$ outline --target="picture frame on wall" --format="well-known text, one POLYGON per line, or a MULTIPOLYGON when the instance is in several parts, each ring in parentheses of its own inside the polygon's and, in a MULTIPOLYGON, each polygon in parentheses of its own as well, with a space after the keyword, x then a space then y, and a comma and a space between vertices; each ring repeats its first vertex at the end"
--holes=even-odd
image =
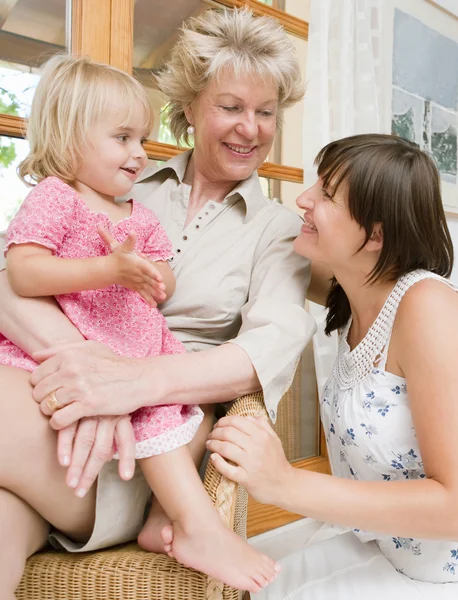
POLYGON ((457 0, 427 0, 431 3, 434 4, 440 8, 454 16, 458 19, 458 4, 457 0))
POLYGON ((385 85, 387 110, 386 125, 393 133, 414 141, 433 156, 440 171, 444 206, 447 213, 458 215, 458 4, 458 0, 436 2, 431 0, 393 0, 387 4, 385 17, 386 51, 389 55, 384 57, 392 67, 387 69, 385 85), (455 7, 456 16, 450 9, 455 7))

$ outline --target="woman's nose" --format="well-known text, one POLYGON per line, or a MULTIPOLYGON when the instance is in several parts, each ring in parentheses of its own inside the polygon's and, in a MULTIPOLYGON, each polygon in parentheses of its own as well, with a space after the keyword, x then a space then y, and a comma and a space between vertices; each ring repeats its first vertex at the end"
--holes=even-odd
POLYGON ((255 115, 248 112, 243 112, 241 117, 235 128, 236 132, 240 135, 249 140, 252 140, 256 138, 258 129, 256 120, 255 115))
POLYGON ((313 187, 306 190, 297 198, 296 203, 299 208, 309 210, 313 210, 315 203, 312 197, 312 193, 313 187))

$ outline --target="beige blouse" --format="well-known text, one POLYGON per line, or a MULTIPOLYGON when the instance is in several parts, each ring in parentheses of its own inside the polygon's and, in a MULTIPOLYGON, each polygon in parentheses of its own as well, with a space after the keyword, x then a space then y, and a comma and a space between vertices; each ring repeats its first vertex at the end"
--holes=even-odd
POLYGON ((316 330, 315 322, 304 309, 305 297, 310 277, 309 261, 294 253, 292 244, 301 227, 301 220, 294 212, 264 197, 256 172, 238 185, 221 203, 209 201, 185 228, 191 186, 182 183, 191 150, 173 158, 159 168, 155 167, 146 170, 130 195, 154 211, 172 241, 174 256, 170 261, 177 280, 176 292, 161 308, 170 328, 183 343, 188 351, 199 351, 228 342, 237 344, 249 355, 261 383, 267 408, 272 421, 276 419, 278 402, 290 385, 300 354, 316 330))

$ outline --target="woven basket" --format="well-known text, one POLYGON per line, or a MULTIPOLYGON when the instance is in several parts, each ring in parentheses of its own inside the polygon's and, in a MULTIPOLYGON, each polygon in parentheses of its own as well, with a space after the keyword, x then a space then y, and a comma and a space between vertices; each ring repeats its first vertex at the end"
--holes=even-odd
MULTIPOLYGON (((17 592, 17 600, 242 600, 242 593, 197 571, 183 567, 167 555, 150 553, 141 550, 134 542, 106 550, 82 554, 72 554, 56 551, 47 551, 36 554, 28 560, 24 575, 17 592)), ((224 522, 239 535, 246 539, 247 493, 243 488, 221 476, 209 460, 205 475, 204 485, 224 522)), ((261 392, 241 397, 233 403, 228 415, 257 416, 265 413, 261 392)))

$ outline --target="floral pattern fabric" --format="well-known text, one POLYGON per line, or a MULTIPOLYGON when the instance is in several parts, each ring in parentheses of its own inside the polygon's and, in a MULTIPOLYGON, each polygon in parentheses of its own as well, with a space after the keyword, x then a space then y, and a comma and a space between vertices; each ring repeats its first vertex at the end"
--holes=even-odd
MULTIPOLYGON (((339 477, 368 481, 387 481, 421 479, 426 477, 409 404, 408 391, 405 379, 386 371, 385 366, 392 326, 395 314, 404 293, 411 285, 428 277, 439 278, 425 271, 418 271, 399 280, 385 306, 383 322, 391 323, 390 327, 384 330, 378 318, 366 336, 354 350, 350 351, 347 340, 350 323, 341 331, 337 359, 332 373, 324 389, 321 401, 321 415, 333 474, 339 477), (361 372, 354 363, 355 376, 351 385, 339 378, 339 364, 344 361, 346 370, 356 354, 364 353, 367 340, 374 337, 374 331, 378 332, 381 351, 380 360, 366 372, 361 372), (388 305, 390 315, 385 314, 388 305)), ((376 541, 381 551, 398 571, 414 579, 439 583, 458 582, 458 542, 407 538, 391 535, 384 535, 358 530, 353 530, 361 541, 376 541)), ((454 288, 450 282, 442 280, 448 285, 454 288)))
MULTIPOLYGON (((35 243, 50 249, 55 256, 68 259, 86 258, 108 255, 109 251, 98 234, 98 226, 106 227, 118 242, 123 242, 131 231, 137 234, 136 250, 154 261, 167 261, 172 255, 171 242, 152 211, 133 201, 131 215, 113 225, 107 214, 93 212, 74 189, 54 176, 45 179, 30 192, 8 228, 5 253, 12 244, 35 243)), ((119 355, 137 358, 166 354, 184 353, 184 347, 168 329, 165 319, 159 310, 151 308, 137 293, 119 285, 113 285, 106 288, 56 296, 63 311, 85 338, 105 344, 119 355)), ((132 422, 136 439, 136 458, 143 458, 172 450, 188 443, 195 435, 203 416, 202 411, 196 406, 169 405, 141 408, 132 414, 132 422)), ((33 359, 0 334, 0 364, 32 371, 38 365, 33 359)))

